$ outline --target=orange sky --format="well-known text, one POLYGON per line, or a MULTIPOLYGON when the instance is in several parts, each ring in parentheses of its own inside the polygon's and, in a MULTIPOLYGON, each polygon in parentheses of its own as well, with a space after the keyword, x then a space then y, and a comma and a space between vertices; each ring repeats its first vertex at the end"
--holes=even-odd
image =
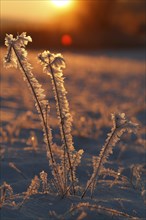
POLYGON ((1 0, 1 19, 15 20, 15 19, 33 22, 35 21, 38 22, 44 22, 42 21, 50 22, 48 21, 52 22, 56 20, 58 16, 67 12, 68 13, 72 13, 73 7, 74 9, 75 2, 74 0, 70 0, 70 4, 68 4, 68 6, 61 7, 59 8, 52 4, 52 0, 27 0, 1 0))

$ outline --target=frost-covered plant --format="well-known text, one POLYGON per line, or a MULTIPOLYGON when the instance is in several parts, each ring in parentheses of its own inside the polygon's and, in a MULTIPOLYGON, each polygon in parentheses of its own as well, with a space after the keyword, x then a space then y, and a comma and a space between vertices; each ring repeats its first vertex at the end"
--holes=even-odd
POLYGON ((62 70, 65 66, 64 58, 59 54, 55 55, 47 51, 39 55, 39 59, 44 66, 44 71, 51 77, 52 85, 56 102, 56 106, 62 142, 62 153, 59 163, 57 163, 53 153, 52 133, 48 123, 48 114, 50 109, 50 105, 47 99, 41 84, 37 80, 32 72, 32 68, 30 64, 27 59, 27 51, 25 50, 25 46, 32 41, 31 36, 26 36, 25 32, 15 38, 10 34, 9 36, 7 33, 5 40, 5 45, 9 48, 6 57, 5 55, 4 63, 6 67, 19 67, 23 74, 24 80, 26 81, 35 101, 35 105, 40 116, 42 124, 44 135, 44 140, 46 144, 47 155, 49 160, 49 163, 52 169, 52 174, 55 182, 54 183, 57 189, 58 193, 64 196, 68 191, 75 194, 75 190, 77 182, 76 173, 76 167, 79 165, 83 150, 75 151, 73 144, 71 132, 72 118, 70 114, 69 106, 64 85, 64 82, 62 70))
POLYGON ((75 219, 80 220, 85 219, 89 219, 88 212, 89 211, 93 211, 97 213, 96 219, 106 219, 105 216, 109 219, 110 216, 110 219, 115 217, 115 219, 120 218, 120 219, 123 217, 125 219, 139 220, 140 218, 135 217, 128 214, 124 212, 113 209, 108 207, 103 207, 105 206, 95 204, 91 204, 88 202, 81 203, 79 203, 76 205, 72 204, 69 210, 62 215, 57 214, 55 211, 50 211, 49 214, 52 219, 63 219, 61 220, 68 219, 75 219), (104 217, 101 217, 103 213, 104 217))
MULTIPOLYGON (((76 205, 72 205, 69 211, 68 211, 62 216, 57 216, 59 220, 60 219, 69 219, 69 216, 73 215, 72 216, 77 214, 80 210, 83 211, 84 211, 84 217, 86 217, 85 212, 86 214, 85 209, 87 210, 90 210, 95 211, 100 214, 106 214, 107 216, 109 215, 115 217, 125 217, 127 219, 134 219, 136 220, 137 218, 133 216, 131 216, 123 212, 110 208, 105 207, 100 205, 95 204, 91 204, 88 202, 84 203, 79 203, 76 205)), ((81 214, 78 218, 79 219, 83 219, 79 217, 83 216, 81 214)))
MULTIPOLYGON (((112 114, 113 126, 110 133, 109 133, 104 145, 102 148, 98 157, 94 156, 92 160, 93 162, 93 172, 91 176, 91 177, 87 183, 87 185, 82 195, 82 199, 89 188, 91 188, 91 195, 92 197, 95 188, 98 177, 103 173, 101 172, 105 172, 104 164, 106 163, 108 158, 113 152, 113 148, 120 139, 124 132, 126 132, 126 131, 130 133, 133 132, 135 133, 137 129, 138 124, 133 123, 126 118, 124 113, 118 114, 112 114)), ((108 171, 109 173, 109 170, 108 171)))
POLYGON ((8 183, 4 182, 2 186, 0 186, 0 209, 4 204, 4 203, 12 197, 13 193, 13 189, 12 188, 8 183))
POLYGON ((38 177, 39 176, 35 176, 32 180, 30 185, 27 190, 26 195, 28 197, 34 194, 37 194, 40 187, 40 181, 38 177))
POLYGON ((19 204, 20 209, 21 208, 26 200, 29 199, 30 196, 33 195, 38 194, 40 186, 40 180, 38 176, 36 175, 31 181, 30 185, 28 187, 26 193, 25 191, 25 195, 22 202, 19 204))
MULTIPOLYGON (((60 151, 60 158, 56 159, 53 146, 51 129, 48 123, 48 116, 50 109, 50 104, 46 97, 42 86, 35 77, 32 72, 32 68, 27 59, 27 53, 24 47, 32 40, 30 36, 26 36, 25 32, 15 38, 11 35, 6 34, 5 45, 9 48, 4 60, 4 62, 6 67, 17 67, 21 70, 35 101, 35 105, 40 116, 44 134, 44 141, 46 144, 47 157, 48 157, 53 177, 51 180, 51 187, 52 185, 63 198, 67 194, 76 194, 78 180, 76 177, 76 169, 80 163, 83 152, 83 150, 76 151, 73 145, 73 141, 71 131, 72 123, 72 119, 69 108, 69 104, 66 95, 66 90, 64 86, 63 70, 65 67, 65 62, 63 56, 60 54, 55 54, 45 51, 38 56, 39 59, 43 67, 44 72, 50 77, 56 103, 56 107, 60 131, 62 144, 60 151)), ((86 187, 81 196, 83 198, 90 187, 92 196, 95 189, 98 178, 102 175, 110 175, 115 177, 117 182, 119 177, 126 181, 128 181, 121 176, 121 173, 117 173, 110 169, 105 168, 104 165, 107 161, 108 157, 113 153, 113 148, 120 139, 124 132, 135 132, 137 127, 138 126, 127 119, 124 113, 120 114, 112 114, 113 126, 104 145, 101 150, 99 156, 94 156, 92 160, 93 162, 93 172, 87 183, 86 187)), ((40 179, 37 177, 34 178, 27 191, 25 199, 29 197, 29 195, 38 193, 38 189, 41 181, 44 194, 48 192, 48 186, 47 174, 44 172, 40 172, 40 179)))
POLYGON ((65 190, 67 185, 68 180, 67 178, 69 172, 69 176, 74 194, 75 194, 75 187, 74 185, 76 181, 77 183, 76 173, 75 175, 76 168, 80 162, 81 154, 82 156, 83 151, 76 152, 73 145, 73 142, 71 133, 72 119, 69 108, 69 104, 66 95, 66 90, 64 86, 64 81, 62 69, 65 68, 65 62, 62 55, 60 54, 55 54, 51 53, 48 51, 44 51, 43 53, 38 56, 44 68, 43 69, 45 73, 51 77, 51 79, 54 95, 56 102, 57 115, 59 120, 59 124, 61 136, 63 153, 61 156, 61 167, 60 171, 64 179, 63 178, 65 190))
POLYGON ((46 172, 42 171, 41 173, 40 171, 40 177, 42 185, 42 189, 43 193, 48 193, 49 189, 49 186, 47 176, 48 176, 46 172))
POLYGON ((27 113, 21 114, 12 120, 2 128, 0 128, 1 136, 2 136, 2 140, 5 142, 9 142, 10 144, 14 144, 13 143, 18 136, 19 136, 20 132, 20 130, 24 127, 26 122, 28 123, 32 115, 30 111, 25 112, 27 113))
POLYGON ((40 116, 42 124, 44 135, 44 140, 46 144, 47 155, 49 160, 50 167, 52 168, 52 172, 53 176, 59 187, 60 194, 62 190, 60 184, 60 177, 58 171, 57 165, 52 151, 52 135, 51 130, 47 122, 47 114, 49 111, 49 103, 47 99, 46 101, 46 95, 44 94, 44 90, 41 85, 35 77, 32 72, 32 68, 30 63, 28 62, 27 57, 27 50, 26 52, 25 47, 29 42, 33 41, 32 40, 30 36, 26 36, 25 32, 20 35, 18 35, 15 39, 12 34, 8 35, 7 33, 5 40, 5 44, 8 48, 8 51, 6 57, 5 55, 4 63, 6 67, 10 67, 12 66, 17 67, 17 65, 22 72, 24 81, 26 81, 28 86, 31 91, 32 94, 35 101, 35 105, 40 116))
POLYGON ((17 167, 16 166, 13 162, 9 162, 9 166, 17 172, 25 179, 27 179, 27 178, 21 170, 17 167))

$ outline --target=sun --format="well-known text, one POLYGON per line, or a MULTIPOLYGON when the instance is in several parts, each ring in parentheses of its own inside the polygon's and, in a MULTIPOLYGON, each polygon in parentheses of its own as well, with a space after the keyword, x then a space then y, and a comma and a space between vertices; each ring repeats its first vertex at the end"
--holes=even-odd
POLYGON ((51 0, 51 2, 52 2, 54 6, 59 7, 64 7, 68 6, 71 2, 71 0, 51 0))

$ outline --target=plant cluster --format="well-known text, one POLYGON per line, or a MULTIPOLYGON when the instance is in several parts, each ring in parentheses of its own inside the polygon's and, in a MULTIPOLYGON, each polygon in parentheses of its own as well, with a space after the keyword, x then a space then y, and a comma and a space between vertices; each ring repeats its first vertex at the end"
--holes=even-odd
MULTIPOLYGON (((63 70, 65 67, 65 60, 61 54, 54 54, 49 51, 45 51, 37 56, 43 68, 43 72, 50 78, 52 84, 52 88, 56 103, 56 109, 61 140, 60 153, 58 158, 55 153, 52 135, 52 130, 49 124, 49 115, 51 104, 47 98, 43 87, 33 74, 31 65, 27 59, 27 52, 25 48, 28 43, 32 41, 31 36, 26 36, 25 32, 15 38, 11 35, 6 34, 5 43, 7 47, 7 53, 4 59, 4 63, 6 67, 18 67, 23 74, 23 79, 27 84, 35 102, 35 105, 40 117, 44 136, 44 141, 46 145, 46 152, 52 174, 53 190, 62 197, 72 195, 78 195, 79 181, 76 175, 76 171, 81 161, 83 150, 76 151, 74 147, 71 131, 72 127, 72 117, 70 113, 69 105, 66 94, 67 94, 64 84, 63 70)), ((104 166, 117 143, 125 132, 136 132, 137 126, 138 125, 128 120, 124 113, 112 113, 113 126, 98 156, 93 156, 92 160, 93 164, 93 172, 81 194, 81 199, 85 196, 88 190, 91 190, 91 197, 93 196, 96 186, 97 181, 101 175, 109 175, 123 179, 124 179, 119 171, 117 174, 115 171, 104 166)), ((37 194, 41 178, 42 182, 42 187, 44 192, 48 192, 47 179, 47 174, 43 170, 40 175, 40 179, 36 176, 32 181, 27 191, 25 199, 29 197, 30 194, 37 194)), ((94 207, 99 209, 101 207, 94 207)), ((81 204, 82 207, 85 204, 81 204)))

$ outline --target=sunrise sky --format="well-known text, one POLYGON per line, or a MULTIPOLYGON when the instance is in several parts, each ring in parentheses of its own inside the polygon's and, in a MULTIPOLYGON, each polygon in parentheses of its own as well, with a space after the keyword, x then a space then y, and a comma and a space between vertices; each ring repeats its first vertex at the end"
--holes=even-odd
POLYGON ((59 15, 67 13, 72 12, 75 6, 75 1, 73 0, 62 0, 64 1, 59 0, 55 1, 56 0, 37 0, 39 1, 32 0, 34 1, 28 0, 25 1, 21 0, 14 1, 12 0, 1 0, 1 18, 4 19, 10 19, 14 20, 17 19, 26 21, 30 21, 35 22, 33 21, 40 22, 38 21, 42 22, 47 20, 51 22, 53 22, 53 20, 56 20, 59 15))

